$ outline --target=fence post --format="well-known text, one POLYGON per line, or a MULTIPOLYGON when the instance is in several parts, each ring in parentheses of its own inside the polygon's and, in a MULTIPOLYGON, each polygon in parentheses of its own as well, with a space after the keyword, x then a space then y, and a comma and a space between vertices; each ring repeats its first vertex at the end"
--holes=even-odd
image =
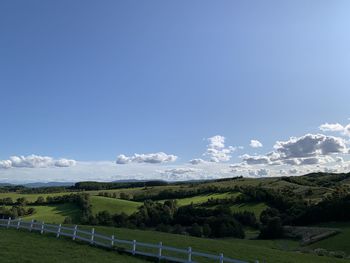
POLYGON ((41 225, 41 234, 45 233, 44 232, 44 224, 45 226, 44 222, 44 220, 41 225))
POLYGON ((8 220, 7 224, 7 228, 11 227, 10 226, 11 221, 11 217, 9 217, 8 220))
POLYGON ((17 224, 17 229, 21 228, 20 227, 20 224, 22 219, 20 217, 17 224))
POLYGON ((92 228, 91 233, 91 237, 90 244, 93 244, 94 242, 94 236, 95 230, 96 229, 92 228))
POLYGON ((30 231, 32 231, 34 222, 34 218, 33 220, 32 218, 30 226, 30 231))
POLYGON ((219 259, 220 261, 218 262, 223 263, 224 263, 224 256, 222 252, 219 256, 221 258, 219 259))
POLYGON ((188 262, 192 262, 192 249, 190 246, 188 249, 188 262))
POLYGON ((113 249, 114 243, 115 236, 113 234, 111 237, 111 246, 113 249))
POLYGON ((63 225, 59 224, 57 231, 57 233, 56 237, 59 238, 61 230, 61 226, 63 225))
POLYGON ((161 259, 162 255, 162 242, 160 242, 159 245, 158 258, 161 259))
POLYGON ((132 253, 134 256, 136 252, 136 240, 133 240, 133 244, 132 253))
POLYGON ((76 224, 74 228, 72 240, 75 240, 76 238, 77 230, 78 226, 76 224))

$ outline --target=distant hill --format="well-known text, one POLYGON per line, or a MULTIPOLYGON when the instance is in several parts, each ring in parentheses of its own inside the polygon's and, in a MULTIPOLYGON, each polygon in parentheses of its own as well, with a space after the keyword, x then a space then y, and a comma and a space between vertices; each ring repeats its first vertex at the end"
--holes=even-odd
POLYGON ((24 187, 32 188, 49 187, 69 187, 74 185, 76 183, 72 182, 49 182, 45 183, 38 182, 34 183, 23 184, 24 187))

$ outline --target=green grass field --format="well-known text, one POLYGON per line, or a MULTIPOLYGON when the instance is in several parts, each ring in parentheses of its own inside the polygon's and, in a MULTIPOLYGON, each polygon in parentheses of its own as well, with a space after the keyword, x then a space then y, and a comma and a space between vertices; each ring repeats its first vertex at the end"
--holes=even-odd
POLYGON ((321 224, 317 226, 336 228, 338 228, 342 231, 340 233, 336 235, 320 241, 310 245, 308 248, 316 249, 317 248, 321 248, 325 249, 329 251, 343 251, 348 254, 350 254, 350 223, 348 222, 341 223, 336 222, 334 223, 321 224))
MULTIPOLYGON (((187 198, 177 199, 177 202, 179 206, 181 206, 190 205, 191 203, 196 204, 204 203, 205 202, 209 199, 211 198, 218 199, 222 199, 227 198, 238 195, 238 193, 215 193, 217 194, 200 195, 192 197, 187 198)), ((166 200, 161 200, 164 201, 166 200)))
POLYGON ((256 216, 258 219, 260 216, 261 212, 267 208, 268 206, 264 203, 245 203, 243 204, 237 204, 233 205, 230 207, 233 212, 241 212, 246 211, 253 212, 256 216))
POLYGON ((81 215, 81 212, 79 208, 74 204, 67 203, 63 204, 52 205, 42 206, 32 206, 36 209, 36 213, 32 215, 24 217, 23 219, 25 220, 29 220, 34 219, 39 221, 43 221, 47 223, 63 223, 65 217, 70 216, 74 222, 78 223, 81 215))
MULTIPOLYGON (((257 259, 261 262, 288 263, 332 263, 349 262, 348 260, 331 257, 322 257, 312 254, 306 254, 292 251, 298 246, 296 241, 282 240, 277 241, 229 239, 225 240, 220 239, 212 240, 214 239, 199 238, 187 236, 151 231, 136 230, 120 228, 106 227, 95 227, 96 231, 102 233, 110 235, 114 234, 118 238, 130 240, 133 239, 143 242, 148 242, 158 244, 161 240, 165 246, 166 245, 182 248, 186 248, 190 246, 195 250, 209 253, 218 254, 222 252, 227 256, 239 259, 253 261, 257 259)), ((83 226, 86 228, 91 229, 91 227, 83 226)))
POLYGON ((74 242, 65 238, 56 239, 53 235, 41 235, 38 233, 31 233, 25 230, 21 231, 13 229, 8 229, 0 228, 0 263, 46 263, 48 262, 59 263, 63 262, 68 263, 94 263, 98 262, 109 263, 114 263, 118 262, 123 263, 129 263, 148 262, 141 259, 127 255, 94 247, 88 245, 83 243, 74 242))
POLYGON ((92 212, 95 214, 101 211, 107 210, 108 211, 112 214, 118 213, 122 213, 123 212, 127 214, 131 214, 136 211, 139 206, 143 204, 142 203, 125 200, 98 196, 92 196, 91 199, 92 208, 92 212))

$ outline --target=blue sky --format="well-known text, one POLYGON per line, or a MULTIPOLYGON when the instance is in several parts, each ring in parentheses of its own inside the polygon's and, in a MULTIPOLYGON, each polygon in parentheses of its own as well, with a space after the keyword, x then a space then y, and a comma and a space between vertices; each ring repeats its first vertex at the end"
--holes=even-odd
POLYGON ((0 2, 0 106, 1 118, 0 141, 0 159, 4 168, 0 170, 0 181, 70 180, 86 179, 107 180, 135 176, 176 178, 180 174, 195 177, 199 174, 207 176, 231 176, 242 171, 232 172, 232 165, 250 160, 247 156, 265 156, 275 150, 277 141, 289 142, 292 136, 309 140, 306 134, 322 134, 329 137, 312 137, 314 143, 327 142, 330 135, 342 140, 337 151, 329 152, 319 148, 300 156, 291 156, 280 150, 276 150, 282 157, 244 169, 247 175, 261 170, 288 171, 297 168, 282 166, 276 169, 273 162, 298 158, 324 158, 304 167, 302 159, 296 166, 301 172, 323 168, 321 164, 334 168, 339 162, 326 161, 325 157, 342 157, 345 163, 338 169, 347 170, 349 109, 350 85, 350 20, 348 12, 350 5, 347 1, 126 1, 13 1, 0 2), (211 140, 216 135, 225 137, 224 147, 220 147, 211 140), (249 147, 251 139, 260 141, 264 147, 249 147), (218 160, 209 149, 228 155, 218 160), (206 162, 194 166, 188 161, 201 158, 206 162), (341 124, 343 128, 334 126, 320 129, 320 124, 341 124), (118 155, 126 156, 125 163, 115 164, 118 155), (24 157, 15 160, 11 156, 24 157), (143 156, 134 158, 135 153, 143 156), (162 151, 166 156, 156 154, 162 151))

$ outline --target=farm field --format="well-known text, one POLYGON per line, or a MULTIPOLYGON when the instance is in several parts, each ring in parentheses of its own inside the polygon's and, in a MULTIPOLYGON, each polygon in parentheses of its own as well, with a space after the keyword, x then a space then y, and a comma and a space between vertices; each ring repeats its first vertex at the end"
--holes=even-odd
POLYGON ((64 221, 65 217, 69 217, 68 216, 72 218, 73 222, 79 222, 81 214, 81 212, 79 208, 74 204, 68 203, 63 204, 50 205, 42 206, 31 206, 36 209, 36 213, 32 215, 23 217, 24 220, 29 220, 34 219, 39 221, 43 221, 49 223, 61 223, 64 221))
POLYGON ((118 213, 122 213, 123 212, 127 214, 131 214, 136 211, 139 206, 143 204, 142 203, 131 201, 119 199, 105 197, 99 196, 91 196, 92 211, 95 215, 96 213, 106 210, 112 214, 118 213))
MULTIPOLYGON (((232 197, 239 195, 239 193, 216 193, 214 194, 200 195, 192 197, 176 199, 177 201, 178 206, 181 206, 190 205, 191 203, 196 204, 205 203, 203 202, 209 201, 207 200, 211 198, 218 199, 222 199, 232 197)), ((166 200, 160 200, 162 202, 166 200)))
POLYGON ((89 246, 89 245, 71 241, 64 238, 58 239, 51 235, 41 235, 38 233, 30 233, 24 230, 20 231, 13 229, 8 229, 0 228, 0 257, 2 263, 20 263, 24 262, 29 263, 45 263, 49 262, 58 263, 62 262, 69 263, 79 263, 83 262, 92 263, 100 262, 107 263, 117 262, 124 263, 135 263, 148 262, 141 259, 127 255, 117 254, 119 253, 89 246))
POLYGON ((257 203, 249 203, 237 204, 230 206, 230 209, 234 212, 241 212, 246 211, 253 212, 256 216, 258 218, 263 210, 264 210, 268 207, 265 203, 261 202, 257 203))

